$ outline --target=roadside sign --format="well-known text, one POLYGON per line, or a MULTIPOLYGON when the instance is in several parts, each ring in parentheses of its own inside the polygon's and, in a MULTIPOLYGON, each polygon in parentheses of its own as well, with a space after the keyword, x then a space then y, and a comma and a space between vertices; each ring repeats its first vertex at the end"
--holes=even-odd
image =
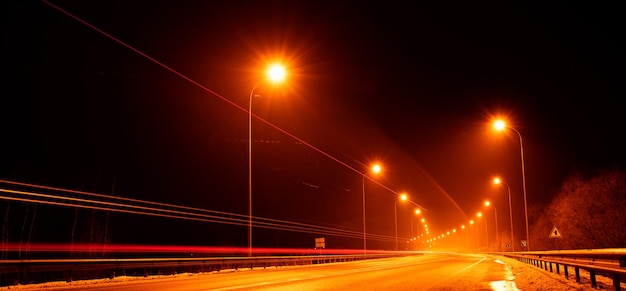
POLYGON ((325 238, 321 237, 323 238, 315 238, 315 247, 318 248, 325 248, 325 238))
POLYGON ((549 237, 552 238, 560 238, 562 237, 560 232, 556 227, 555 225, 550 233, 549 237))

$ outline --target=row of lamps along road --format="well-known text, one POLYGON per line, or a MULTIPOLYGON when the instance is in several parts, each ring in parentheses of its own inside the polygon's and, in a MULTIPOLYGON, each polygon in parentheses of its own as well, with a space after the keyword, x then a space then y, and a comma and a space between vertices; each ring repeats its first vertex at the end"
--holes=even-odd
MULTIPOLYGON (((252 101, 254 96, 254 92, 262 83, 269 82, 273 83, 282 82, 286 76, 286 71, 282 65, 271 65, 267 73, 269 78, 261 80, 254 85, 250 92, 249 98, 248 121, 248 194, 249 198, 248 209, 248 255, 252 257, 252 229, 253 225, 252 216, 252 126, 252 101)), ((516 133, 519 137, 521 158, 522 178, 525 216, 527 249, 530 250, 528 219, 524 162, 524 154, 522 136, 515 128, 506 126, 505 122, 497 119, 494 123, 494 128, 499 131, 510 129, 516 133)), ((367 251, 366 216, 365 195, 365 184, 366 174, 362 174, 363 228, 363 243, 364 255, 367 251)), ((514 252, 512 214, 510 189, 509 185, 498 178, 494 179, 494 184, 503 184, 507 186, 509 197, 509 206, 511 229, 511 241, 514 252)), ((398 249, 397 220, 396 207, 397 201, 404 201, 408 199, 407 194, 400 194, 394 203, 394 210, 396 249, 398 249)), ((378 164, 372 166, 371 171, 374 175, 380 173, 382 167, 378 164)), ((416 214, 420 214, 420 210, 416 208, 416 214)), ((496 215, 496 232, 497 230, 497 213, 496 215)), ((486 202, 487 207, 490 202, 486 202)))

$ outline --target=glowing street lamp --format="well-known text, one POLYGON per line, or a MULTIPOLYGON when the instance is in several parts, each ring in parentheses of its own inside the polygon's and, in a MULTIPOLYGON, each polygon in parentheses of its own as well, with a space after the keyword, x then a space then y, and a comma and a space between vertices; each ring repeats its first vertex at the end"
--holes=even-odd
POLYGON ((398 200, 402 201, 408 200, 407 199, 407 195, 405 194, 401 194, 398 199, 397 198, 394 202, 394 211, 395 229, 395 244, 396 242, 395 248, 396 246, 396 251, 398 251, 398 241, 397 222, 397 204, 398 200))
POLYGON ((254 92, 257 87, 263 82, 268 81, 275 83, 280 82, 285 79, 286 73, 284 67, 278 64, 275 64, 270 66, 267 72, 267 79, 263 79, 257 82, 253 87, 250 92, 249 98, 248 135, 248 182, 248 195, 249 200, 248 211, 249 215, 248 240, 248 256, 252 256, 252 140, 252 100, 254 96, 254 92))
POLYGON ((524 203, 525 215, 526 237, 526 242, 527 250, 530 251, 530 244, 529 231, 528 218, 527 201, 526 188, 526 184, 524 164, 524 153, 523 146, 522 137, 519 131, 512 127, 508 127, 504 121, 500 120, 496 120, 494 123, 494 128, 499 131, 501 131, 508 128, 514 131, 518 135, 520 144, 521 164, 523 188, 524 203))
MULTIPOLYGON (((364 173, 362 176, 362 191, 363 223, 363 242, 364 254, 368 253, 367 252, 366 243, 366 214, 365 193, 365 180, 366 176, 364 173)), ((382 168, 380 164, 377 163, 372 165, 370 171, 374 174, 379 174, 382 170, 382 168)))
POLYGON ((509 201, 510 215, 510 223, 511 231, 510 240, 511 238, 512 251, 515 251, 515 245, 513 241, 513 225, 512 212, 511 195, 510 188, 508 184, 503 181, 499 178, 494 178, 493 182, 495 183, 493 184, 502 184, 506 185, 508 192, 509 201))

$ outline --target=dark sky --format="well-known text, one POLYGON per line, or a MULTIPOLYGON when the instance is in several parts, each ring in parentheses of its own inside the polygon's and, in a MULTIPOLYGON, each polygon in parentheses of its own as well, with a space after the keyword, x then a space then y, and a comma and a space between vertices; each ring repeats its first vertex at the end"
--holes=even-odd
MULTIPOLYGON (((485 199, 494 201, 502 226, 508 217, 507 191, 493 186, 490 179, 499 174, 511 188, 516 235, 523 236, 524 222, 520 142, 516 132, 494 133, 489 124, 495 116, 505 117, 523 138, 528 207, 540 208, 557 192, 563 180, 573 173, 591 174, 597 170, 626 164, 623 111, 625 50, 621 41, 625 21, 614 4, 557 2, 503 3, 498 2, 429 4, 302 1, 66 1, 11 1, 3 4, 1 45, 2 97, 0 179, 241 214, 248 213, 248 106, 250 92, 271 60, 282 60, 290 72, 284 85, 273 87, 263 83, 255 89, 252 112, 264 120, 253 120, 253 212, 255 216, 362 231, 362 175, 371 161, 381 161, 385 174, 365 183, 369 232, 394 236, 394 202, 397 194, 406 191, 414 203, 423 207, 430 226, 436 233, 456 228, 473 218, 485 199)), ((245 244, 246 228, 126 214, 112 215, 111 242, 224 243, 245 244), (193 235, 181 231, 191 227, 193 235)), ((272 246, 289 244, 291 233, 259 230, 259 243, 272 246)), ((397 203, 400 235, 406 237, 411 207, 397 203)), ((68 226, 46 226, 46 232, 63 233, 68 226)), ((63 208, 71 221, 74 212, 69 208, 47 206, 51 212, 63 208)), ((345 247, 360 248, 359 239, 342 242, 345 247)))

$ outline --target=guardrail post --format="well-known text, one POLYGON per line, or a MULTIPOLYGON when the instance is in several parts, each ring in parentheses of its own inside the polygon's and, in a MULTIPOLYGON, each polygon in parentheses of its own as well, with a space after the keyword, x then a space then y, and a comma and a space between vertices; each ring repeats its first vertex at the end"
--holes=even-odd
POLYGON ((552 274, 553 270, 553 265, 550 261, 549 266, 549 270, 552 274))
POLYGON ((556 264, 556 273, 559 274, 560 274, 560 266, 557 262, 556 264))
POLYGON ((589 270, 591 282, 591 286, 594 288, 598 287, 597 286, 596 275, 596 271, 594 270, 589 270))
POLYGON ((564 275, 566 279, 570 279, 569 278, 568 266, 567 265, 563 265, 564 269, 564 275))
POLYGON ((73 273, 70 269, 69 273, 68 271, 66 277, 66 282, 68 282, 68 283, 73 281, 73 273))
POLYGON ((620 291, 621 289, 621 285, 620 275, 618 274, 614 274, 613 279, 613 285, 615 286, 615 290, 617 291, 620 291))
POLYGON ((580 272, 579 267, 575 267, 574 269, 575 269, 576 282, 579 283, 580 283, 580 272))

